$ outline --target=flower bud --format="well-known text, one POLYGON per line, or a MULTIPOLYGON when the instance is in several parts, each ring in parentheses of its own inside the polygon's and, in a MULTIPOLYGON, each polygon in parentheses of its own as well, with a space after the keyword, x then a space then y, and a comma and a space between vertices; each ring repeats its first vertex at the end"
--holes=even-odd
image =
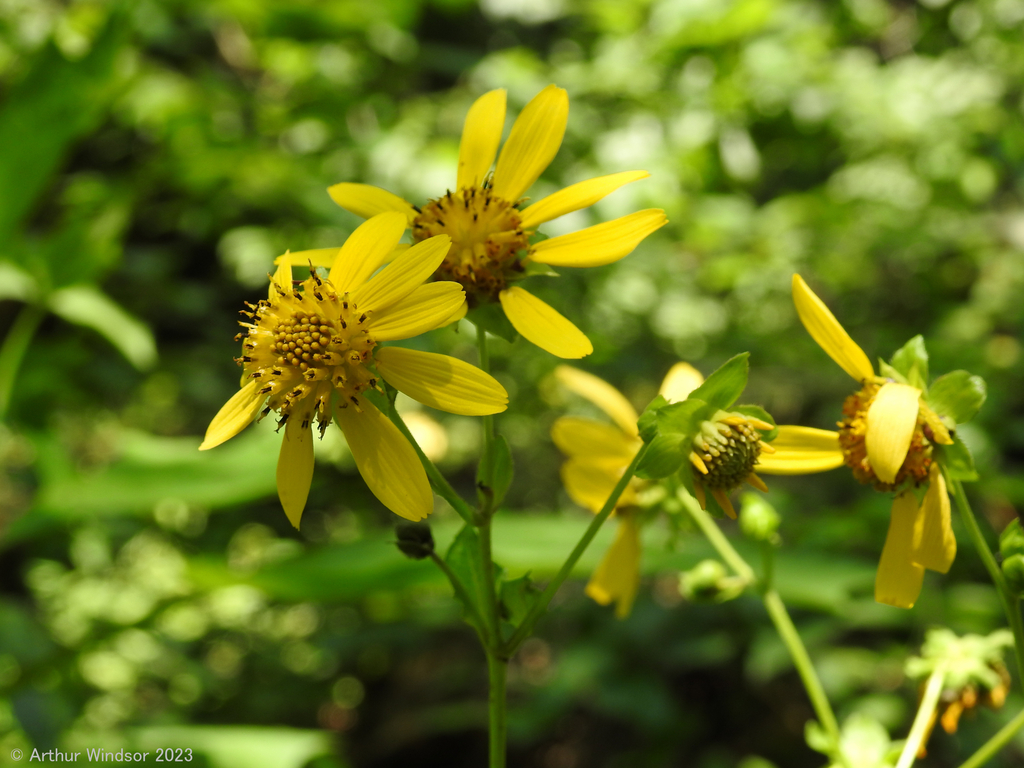
POLYGON ((717 560, 709 559, 701 562, 690 570, 680 574, 680 593, 688 600, 692 602, 723 602, 733 599, 741 594, 745 585, 742 579, 734 576, 729 576, 725 566, 717 560))
POLYGON ((1019 519, 1014 519, 1003 531, 1000 536, 1000 551, 1004 558, 1008 558, 1013 555, 1024 555, 1024 530, 1021 525, 1019 519))
POLYGON ((741 513, 739 522, 741 530, 747 537, 757 541, 775 542, 778 538, 777 531, 781 521, 779 514, 767 501, 753 493, 743 494, 741 513))
POLYGON ((405 522, 396 525, 397 547, 407 557, 418 560, 427 558, 433 554, 435 545, 429 524, 419 522, 405 522))
POLYGON ((1002 571, 1011 592, 1018 596, 1024 595, 1024 554, 1014 554, 1004 559, 1002 566, 1002 571))

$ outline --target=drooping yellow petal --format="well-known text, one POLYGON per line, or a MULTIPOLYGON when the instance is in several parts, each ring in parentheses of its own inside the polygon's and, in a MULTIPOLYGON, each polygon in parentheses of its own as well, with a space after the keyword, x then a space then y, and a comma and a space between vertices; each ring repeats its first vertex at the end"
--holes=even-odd
POLYGON ((955 558, 957 545, 951 524, 950 502, 944 478, 937 465, 933 463, 929 475, 929 486, 917 517, 914 534, 914 562, 924 568, 946 574, 955 558))
POLYGON ((456 310, 445 322, 443 325, 446 326, 457 322, 467 316, 468 308, 468 304, 464 301, 456 310))
POLYGON ((912 492, 905 492, 896 497, 892 506, 890 523, 886 540, 876 574, 875 601, 901 608, 912 608, 922 588, 924 569, 912 561, 915 520, 918 512, 917 502, 912 492))
POLYGON ((522 228, 530 230, 535 229, 538 225, 566 214, 592 205, 625 184, 651 176, 647 171, 637 170, 617 173, 591 179, 571 185, 527 207, 521 214, 522 228))
POLYGON ((905 384, 887 381, 878 391, 868 410, 865 443, 868 459, 877 477, 885 483, 893 483, 907 455, 916 424, 919 407, 920 390, 905 384))
POLYGON ((372 217, 356 228, 339 250, 328 276, 337 290, 343 292, 357 290, 390 257, 403 234, 407 223, 403 216, 394 212, 386 212, 372 217))
POLYGON ((793 274, 792 290, 795 307, 803 324, 811 336, 828 355, 859 383, 874 377, 874 371, 869 359, 863 351, 852 339, 827 307, 798 274, 793 274))
POLYGON ((377 370, 388 383, 410 397, 428 406, 452 413, 467 415, 486 415, 501 412, 507 408, 508 398, 506 390, 491 376, 475 366, 450 356, 394 347, 387 347, 376 351, 377 370))
POLYGON ((564 416, 557 419, 552 426, 551 433, 552 439, 562 452, 570 457, 613 458, 628 464, 639 450, 641 442, 637 437, 627 435, 616 427, 589 419, 570 416, 564 416))
POLYGON ((460 146, 457 180, 457 189, 480 186, 494 162, 504 125, 506 106, 506 90, 496 89, 485 94, 476 100, 467 114, 463 129, 460 146))
POLYGON ((843 465, 844 459, 839 443, 839 436, 837 432, 798 426, 780 425, 778 435, 770 444, 775 451, 771 454, 761 453, 756 468, 759 473, 778 475, 799 475, 831 470, 843 465))
POLYGON ((433 497, 426 474, 412 446, 393 423, 365 398, 358 398, 358 408, 350 400, 346 407, 335 407, 335 415, 347 441, 358 470, 371 491, 388 509, 406 519, 418 522, 433 511, 433 497))
POLYGON ((637 423, 639 416, 628 400, 614 387, 596 376, 571 366, 561 365, 555 368, 555 376, 561 384, 576 394, 588 400, 604 412, 628 435, 634 436, 638 434, 637 423))
POLYGON ((585 588, 586 594, 601 605, 608 605, 614 600, 616 604, 616 616, 621 619, 629 615, 639 587, 639 575, 640 545, 638 527, 632 514, 620 518, 620 522, 615 539, 585 588))
MULTIPOLYGON (((615 459, 573 458, 563 463, 560 472, 562 481, 570 498, 579 505, 595 513, 599 512, 613 491, 628 463, 615 459)), ((636 504, 636 493, 632 483, 625 490, 616 504, 617 508, 636 504)))
POLYGON ((280 295, 278 288, 286 294, 290 294, 293 290, 292 281, 292 273, 291 264, 287 261, 278 265, 274 273, 268 289, 268 300, 274 300, 280 295))
POLYGON ((415 209, 410 204, 400 197, 383 189, 371 185, 355 183, 339 183, 328 188, 328 193, 335 203, 358 216, 369 218, 383 212, 392 211, 403 214, 410 223, 417 215, 415 209))
POLYGON ((301 519, 307 500, 314 468, 313 438, 307 415, 296 412, 287 420, 276 472, 277 490, 283 508, 289 520, 295 528, 299 529, 301 519))
POLYGON ((264 386, 264 382, 257 380, 251 380, 226 402, 211 421, 199 450, 209 450, 229 440, 250 424, 259 412, 265 399, 265 395, 260 395, 259 390, 264 386))
POLYGON ((451 238, 447 235, 438 235, 417 243, 400 255, 366 282, 352 291, 352 298, 360 309, 367 312, 379 312, 402 300, 428 279, 442 262, 451 244, 451 238))
POLYGON ((513 286, 499 293, 499 299, 505 313, 514 328, 525 338, 537 346, 558 357, 565 359, 579 359, 594 351, 591 342, 576 326, 549 305, 518 286, 513 286))
POLYGON ((340 247, 332 247, 292 252, 290 251, 277 257, 274 261, 274 265, 308 266, 311 262, 313 266, 329 268, 333 265, 339 251, 340 247))
POLYGON ((579 231, 545 240, 537 244, 531 252, 531 259, 537 262, 554 266, 579 267, 597 267, 615 262, 631 253, 644 238, 668 222, 667 218, 661 209, 645 209, 614 220, 589 227, 579 231))
POLYGON ((671 403, 680 402, 684 400, 704 382, 704 376, 692 366, 685 362, 675 363, 666 375, 658 392, 671 403))
POLYGON ((465 306, 465 294, 461 285, 453 282, 442 281, 424 284, 414 290, 405 298, 382 311, 371 320, 369 332, 376 341, 386 341, 409 338, 446 325, 460 308, 465 306))
POLYGON ((498 159, 493 178, 493 191, 496 196, 510 202, 516 202, 537 179, 554 157, 561 143, 566 128, 569 103, 566 91, 550 84, 527 104, 516 120, 498 159))

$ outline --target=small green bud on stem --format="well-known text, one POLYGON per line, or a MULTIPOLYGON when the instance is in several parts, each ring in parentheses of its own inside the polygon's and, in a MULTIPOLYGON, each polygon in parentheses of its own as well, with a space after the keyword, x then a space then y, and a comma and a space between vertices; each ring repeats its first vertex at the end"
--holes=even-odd
POLYGON ((434 550, 435 544, 429 525, 421 522, 406 522, 396 525, 397 547, 407 557, 418 560, 430 557, 434 550))

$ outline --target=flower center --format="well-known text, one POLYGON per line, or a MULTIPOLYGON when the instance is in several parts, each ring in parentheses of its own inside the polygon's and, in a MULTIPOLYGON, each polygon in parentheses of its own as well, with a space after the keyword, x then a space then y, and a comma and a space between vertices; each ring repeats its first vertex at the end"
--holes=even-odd
MULTIPOLYGON (((761 452, 761 435, 750 421, 741 414, 720 412, 711 420, 703 422, 693 442, 694 451, 708 471, 699 478, 702 484, 713 490, 729 491, 739 486, 752 474, 761 452)), ((759 422, 767 428, 771 428, 770 424, 759 422)))
POLYGON ((892 491, 909 479, 918 484, 926 480, 932 460, 932 444, 927 435, 929 426, 923 409, 919 411, 915 427, 906 458, 900 468, 893 483, 884 483, 878 478, 870 464, 866 449, 867 417, 868 411, 878 392, 885 383, 885 378, 866 382, 860 391, 846 398, 843 407, 843 419, 838 422, 840 446, 847 466, 851 468, 858 481, 865 484, 871 484, 879 491, 892 491))
POLYGON ((347 292, 339 295, 329 280, 322 279, 314 273, 300 284, 301 290, 286 291, 275 284, 275 297, 251 306, 252 312, 242 312, 254 321, 240 324, 248 329, 244 337, 242 357, 235 360, 244 367, 245 379, 254 379, 265 383, 259 392, 268 397, 264 416, 272 410, 281 412, 283 424, 293 413, 299 413, 307 423, 315 409, 322 433, 330 421, 330 397, 335 389, 343 399, 342 408, 352 401, 358 409, 357 395, 376 384, 376 377, 368 367, 376 343, 367 332, 368 315, 360 311, 347 292))
POLYGON ((435 274, 435 279, 459 282, 466 291, 467 301, 471 307, 487 301, 496 301, 499 293, 507 287, 508 282, 524 270, 518 252, 529 249, 528 233, 522 229, 520 215, 514 204, 493 195, 488 186, 465 188, 430 201, 413 221, 413 237, 416 242, 441 234, 448 234, 453 242, 444 261, 435 274))

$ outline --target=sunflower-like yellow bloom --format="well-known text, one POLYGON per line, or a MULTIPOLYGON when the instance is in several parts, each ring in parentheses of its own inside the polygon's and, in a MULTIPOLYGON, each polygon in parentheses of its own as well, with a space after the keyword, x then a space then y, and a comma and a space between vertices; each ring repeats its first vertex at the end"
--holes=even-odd
POLYGON ((912 608, 920 592, 925 568, 946 573, 955 558, 956 543, 951 526, 950 504, 943 476, 932 457, 932 446, 953 444, 948 429, 922 398, 921 389, 876 375, 870 360, 801 277, 793 275, 793 296, 798 315, 810 335, 832 359, 858 382, 862 389, 846 399, 838 432, 784 425, 773 443, 776 453, 761 460, 760 471, 770 474, 801 474, 828 470, 847 464, 857 479, 880 490, 897 492, 892 507, 890 524, 876 576, 875 600, 898 607, 912 608), (913 488, 927 482, 928 487, 919 506, 913 488))
POLYGON ((239 433, 259 415, 277 410, 284 433, 277 471, 277 490, 286 515, 297 529, 305 506, 313 472, 312 423, 315 417, 322 436, 333 416, 344 433, 359 472, 375 496, 394 513, 416 522, 432 512, 433 500, 426 474, 412 446, 395 425, 366 398, 365 391, 378 387, 378 375, 396 389, 429 406, 457 414, 482 415, 505 411, 508 394, 493 377, 469 364, 448 356, 392 347, 381 347, 381 343, 408 338, 444 325, 465 299, 461 286, 452 282, 424 283, 443 260, 450 244, 446 236, 433 237, 405 250, 381 270, 381 265, 393 256, 407 223, 404 216, 393 212, 376 215, 357 228, 333 258, 326 278, 312 269, 308 279, 293 283, 291 261, 283 259, 272 279, 268 299, 251 306, 242 339, 242 388, 224 405, 211 422, 200 450, 212 449, 239 433))
POLYGON ((417 242, 443 233, 451 237, 451 246, 435 273, 436 279, 456 281, 465 288, 469 309, 487 302, 499 302, 513 327, 526 339, 560 358, 580 358, 592 352, 590 340, 571 322, 544 301, 514 283, 525 277, 530 263, 569 267, 593 267, 609 264, 626 256, 648 235, 668 222, 662 209, 649 209, 531 245, 529 238, 540 224, 591 205, 623 185, 650 175, 645 171, 626 171, 574 184, 522 209, 523 196, 556 155, 567 125, 568 99, 566 91, 551 84, 530 101, 517 118, 491 173, 505 123, 506 91, 494 89, 477 99, 467 114, 461 141, 455 192, 450 191, 420 208, 385 190, 367 184, 341 183, 328 188, 335 203, 359 216, 368 217, 384 211, 396 211, 405 216, 417 242))

